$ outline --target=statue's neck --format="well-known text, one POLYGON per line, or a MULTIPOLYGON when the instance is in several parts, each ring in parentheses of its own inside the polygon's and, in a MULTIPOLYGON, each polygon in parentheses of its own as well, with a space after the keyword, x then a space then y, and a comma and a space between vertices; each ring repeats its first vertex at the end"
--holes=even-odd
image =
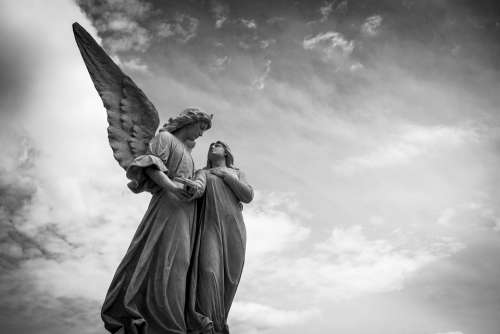
POLYGON ((226 163, 225 158, 221 158, 223 159, 219 159, 212 161, 211 162, 212 168, 221 167, 226 167, 226 163))

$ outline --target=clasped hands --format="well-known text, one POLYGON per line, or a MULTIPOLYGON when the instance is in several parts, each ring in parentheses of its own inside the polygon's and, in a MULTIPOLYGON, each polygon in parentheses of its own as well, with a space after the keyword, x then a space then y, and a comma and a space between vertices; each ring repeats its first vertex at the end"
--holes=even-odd
POLYGON ((180 200, 185 201, 191 201, 196 198, 200 195, 202 191, 202 187, 201 185, 197 183, 194 185, 187 188, 186 189, 185 185, 177 182, 174 182, 174 187, 168 190, 180 200))

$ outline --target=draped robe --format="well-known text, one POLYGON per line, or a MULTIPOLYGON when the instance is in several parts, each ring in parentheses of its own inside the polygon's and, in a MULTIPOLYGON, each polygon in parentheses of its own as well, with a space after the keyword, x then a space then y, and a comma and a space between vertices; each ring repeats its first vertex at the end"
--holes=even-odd
POLYGON ((133 192, 148 191, 152 193, 152 199, 124 257, 117 269, 106 296, 101 313, 106 329, 112 333, 129 334, 186 334, 185 310, 187 275, 195 238, 195 202, 180 201, 175 195, 161 188, 148 178, 144 169, 153 166, 171 177, 178 176, 189 178, 193 176, 194 170, 193 160, 188 149, 173 135, 166 131, 160 131, 152 140, 149 146, 148 154, 137 157, 127 170, 127 176, 133 181, 128 185, 133 192))

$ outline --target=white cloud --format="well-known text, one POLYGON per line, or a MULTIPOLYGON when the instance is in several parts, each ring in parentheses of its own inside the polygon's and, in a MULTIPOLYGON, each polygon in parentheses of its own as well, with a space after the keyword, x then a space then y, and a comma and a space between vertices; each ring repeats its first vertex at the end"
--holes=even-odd
POLYGON ((395 136, 390 136, 386 143, 373 142, 374 146, 367 154, 349 157, 336 163, 333 167, 334 171, 342 173, 350 173, 368 168, 377 168, 400 164, 408 163, 417 157, 424 154, 434 152, 440 149, 444 150, 459 147, 464 143, 477 141, 477 135, 475 131, 469 128, 438 126, 413 126, 404 126, 397 130, 399 134, 395 136))
POLYGON ((326 21, 333 10, 333 6, 335 1, 326 1, 320 8, 321 17, 320 21, 322 22, 326 21))
POLYGON ((240 21, 246 28, 251 29, 256 29, 257 27, 257 25, 254 19, 245 19, 241 18, 240 21))
POLYGON ((437 224, 444 225, 449 225, 451 220, 456 216, 456 210, 453 208, 446 208, 437 219, 437 224))
POLYGON ((123 62, 122 61, 122 65, 124 70, 129 69, 136 72, 145 73, 149 73, 149 69, 147 65, 141 59, 137 58, 133 58, 123 62))
POLYGON ((196 18, 187 14, 180 13, 176 13, 174 17, 171 21, 158 24, 156 28, 157 34, 160 37, 167 38, 172 37, 176 39, 182 43, 186 43, 190 40, 196 36, 199 23, 199 19, 196 18))
POLYGON ((380 15, 374 15, 369 17, 368 17, 362 25, 361 28, 361 32, 364 34, 368 36, 374 36, 378 34, 379 28, 381 26, 383 19, 380 15))
POLYGON ((311 247, 300 246, 307 244, 307 240, 288 245, 293 249, 286 251, 290 254, 301 249, 300 256, 282 256, 280 252, 274 256, 270 254, 252 254, 249 259, 242 282, 243 290, 242 299, 270 302, 264 296, 272 292, 284 294, 288 291, 295 291, 293 296, 288 295, 283 298, 293 304, 301 301, 308 305, 313 305, 319 300, 338 301, 378 293, 403 289, 405 281, 425 266, 464 249, 464 245, 452 238, 438 238, 433 241, 416 246, 409 246, 404 240, 393 236, 389 239, 369 239, 360 225, 346 228, 334 228, 329 238, 311 247))
POLYGON ((258 90, 261 90, 265 88, 265 81, 267 78, 270 72, 271 68, 271 63, 272 63, 270 59, 267 59, 264 64, 264 69, 261 75, 253 81, 252 86, 253 87, 258 90))
POLYGON ((354 72, 361 70, 364 68, 364 65, 359 62, 354 62, 350 67, 349 69, 354 72))
POLYGON ((230 63, 231 59, 229 56, 226 56, 222 57, 216 57, 214 61, 210 64, 210 71, 214 73, 218 73, 226 69, 227 65, 230 63))
POLYGON ((302 225, 298 219, 303 213, 293 206, 293 199, 290 195, 273 193, 267 194, 256 192, 255 198, 253 203, 245 208, 244 213, 248 236, 247 260, 252 261, 260 256, 265 256, 271 253, 278 253, 283 251, 306 239, 310 232, 309 228, 302 225))
POLYGON ((237 333, 246 334, 254 334, 266 332, 273 329, 283 327, 287 327, 307 322, 312 318, 320 314, 320 311, 316 309, 294 310, 279 309, 266 305, 249 302, 235 302, 231 308, 229 323, 232 330, 237 333))
POLYGON ((152 33, 139 21, 151 16, 152 12, 151 5, 147 3, 136 0, 112 1, 110 0, 97 3, 95 2, 87 2, 81 1, 80 4, 91 16, 96 18, 94 24, 97 29, 108 34, 104 41, 104 45, 110 49, 114 53, 122 51, 134 50, 144 52, 149 48, 152 38, 152 33))
POLYGON ((373 293, 397 290, 402 288, 405 280, 412 274, 427 264, 454 253, 464 246, 452 239, 438 240, 422 248, 413 249, 400 246, 393 241, 382 239, 371 240, 366 237, 361 226, 354 226, 346 229, 334 228, 329 239, 315 246, 318 252, 312 257, 302 260, 303 264, 309 266, 311 271, 318 267, 315 281, 330 298, 350 298, 367 293, 373 293))
POLYGON ((264 39, 259 41, 259 45, 261 49, 266 49, 270 46, 276 43, 276 40, 274 39, 264 39))
POLYGON ((348 41, 340 32, 331 31, 330 32, 320 33, 314 36, 303 39, 303 48, 307 50, 313 50, 319 52, 324 62, 332 62, 340 67, 348 60, 354 49, 354 41, 348 41))
POLYGON ((212 4, 211 10, 213 14, 216 21, 215 20, 215 25, 216 29, 220 29, 222 26, 227 20, 229 11, 229 7, 225 4, 219 1, 215 0, 211 2, 212 4))
MULTIPOLYGON (((25 93, 24 100, 13 119, 18 118, 35 145, 36 154, 22 153, 17 156, 4 149, 4 158, 12 163, 11 170, 24 177, 19 179, 9 176, 9 170, 2 170, 9 178, 12 191, 26 192, 24 183, 28 180, 33 189, 15 214, 14 219, 6 224, 12 225, 5 241, 9 246, 2 250, 12 261, 12 274, 18 280, 9 284, 18 284, 33 301, 43 296, 68 298, 77 297, 94 300, 101 300, 118 262, 123 255, 147 203, 144 197, 130 195, 126 187, 124 172, 114 160, 107 141, 106 126, 106 113, 93 86, 74 41, 71 25, 77 19, 95 35, 91 25, 76 6, 70 2, 62 1, 48 6, 32 0, 28 10, 23 11, 26 18, 22 26, 8 25, 14 34, 26 34, 22 56, 31 57, 36 49, 37 66, 32 67, 31 78, 37 84, 25 93), (50 43, 39 36, 51 36, 50 43)), ((3 8, 2 23, 8 24, 8 17, 14 18, 19 9, 11 4, 3 8)), ((18 147, 18 138, 13 136, 1 142, 7 146, 18 147)), ((13 307, 24 308, 25 299, 10 299, 13 307)), ((55 305, 50 301, 45 307, 50 308, 55 305)), ((13 285, 6 285, 7 294, 13 285)))
POLYGON ((435 334, 464 334, 463 332, 459 331, 450 331, 448 332, 440 332, 435 334))

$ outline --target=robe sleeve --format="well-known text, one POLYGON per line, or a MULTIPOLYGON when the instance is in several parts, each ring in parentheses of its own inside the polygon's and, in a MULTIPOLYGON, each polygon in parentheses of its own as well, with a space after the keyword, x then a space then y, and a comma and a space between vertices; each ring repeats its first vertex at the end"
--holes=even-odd
POLYGON ((253 190, 246 180, 245 174, 241 171, 237 169, 238 178, 232 177, 224 177, 224 181, 231 189, 235 194, 240 201, 244 203, 248 203, 252 201, 253 197, 253 190))
POLYGON ((128 184, 129 189, 135 193, 139 193, 144 191, 148 191, 153 193, 158 191, 160 187, 147 176, 145 169, 149 167, 153 167, 163 172, 168 172, 167 163, 171 151, 172 141, 171 134, 167 132, 160 132, 150 141, 147 154, 136 157, 127 169, 126 175, 131 180, 128 184))
POLYGON ((206 170, 202 169, 196 171, 193 181, 196 182, 196 183, 198 187, 195 193, 193 198, 197 198, 201 197, 204 193, 206 188, 206 170))

